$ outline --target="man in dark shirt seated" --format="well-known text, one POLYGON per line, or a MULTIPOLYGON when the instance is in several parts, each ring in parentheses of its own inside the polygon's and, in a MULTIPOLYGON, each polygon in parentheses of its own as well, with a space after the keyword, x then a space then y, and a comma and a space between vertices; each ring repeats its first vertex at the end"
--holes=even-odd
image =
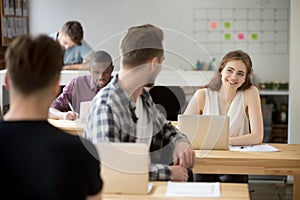
POLYGON ((10 108, 0 123, 0 180, 1 184, 0 191, 1 197, 5 199, 85 199, 88 197, 101 199, 102 181, 100 175, 100 165, 96 150, 92 143, 77 136, 70 135, 49 124, 47 120, 48 116, 48 110, 52 101, 54 100, 59 91, 59 82, 60 72, 63 65, 63 52, 60 46, 55 42, 45 35, 41 35, 34 38, 27 36, 22 36, 14 40, 7 49, 5 58, 7 65, 7 73, 5 79, 6 88, 9 90, 10 108))

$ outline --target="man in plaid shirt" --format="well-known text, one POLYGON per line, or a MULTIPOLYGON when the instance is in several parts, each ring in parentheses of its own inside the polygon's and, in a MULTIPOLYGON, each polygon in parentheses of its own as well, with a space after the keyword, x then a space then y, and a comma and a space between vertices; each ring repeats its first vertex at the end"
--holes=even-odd
POLYGON ((122 40, 120 48, 121 52, 121 67, 118 75, 113 78, 110 83, 97 94, 93 100, 92 106, 89 113, 86 128, 84 132, 84 137, 94 142, 108 141, 115 142, 133 142, 144 143, 149 146, 150 156, 150 180, 163 180, 188 181, 188 169, 194 168, 195 160, 195 153, 186 137, 167 121, 164 115, 157 110, 149 94, 144 88, 153 86, 156 78, 160 72, 164 58, 164 52, 162 43, 163 39, 163 33, 161 29, 149 24, 129 28, 126 34, 122 40))

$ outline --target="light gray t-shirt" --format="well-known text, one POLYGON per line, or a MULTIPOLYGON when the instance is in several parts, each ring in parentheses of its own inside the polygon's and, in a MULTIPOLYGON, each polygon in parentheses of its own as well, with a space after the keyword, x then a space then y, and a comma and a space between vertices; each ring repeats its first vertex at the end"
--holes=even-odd
POLYGON ((136 142, 139 143, 143 143, 149 146, 149 148, 151 143, 153 131, 153 124, 150 120, 149 114, 143 105, 143 102, 140 96, 137 98, 136 105, 136 111, 135 111, 138 118, 137 125, 137 130, 136 128, 137 134, 137 138, 136 142))

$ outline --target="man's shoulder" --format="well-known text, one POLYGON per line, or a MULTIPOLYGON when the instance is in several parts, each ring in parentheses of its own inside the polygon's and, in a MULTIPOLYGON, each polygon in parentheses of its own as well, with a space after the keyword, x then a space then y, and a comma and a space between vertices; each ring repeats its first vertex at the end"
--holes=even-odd
POLYGON ((81 42, 81 45, 76 45, 71 48, 72 50, 77 51, 77 50, 80 51, 92 51, 92 47, 83 39, 81 42))
POLYGON ((111 106, 112 104, 117 105, 121 104, 123 99, 124 99, 124 93, 125 93, 115 79, 112 79, 106 86, 99 91, 94 100, 98 103, 95 104, 99 105, 103 104, 101 105, 111 106))
POLYGON ((114 94, 115 92, 117 96, 118 94, 119 96, 120 90, 120 86, 117 79, 115 78, 117 77, 112 77, 109 83, 98 92, 102 95, 110 95, 110 96, 114 94))
POLYGON ((75 82, 81 83, 84 82, 89 83, 91 80, 91 75, 85 74, 87 75, 80 75, 79 73, 79 75, 71 80, 72 83, 72 81, 75 82))
POLYGON ((92 77, 89 75, 82 75, 80 76, 74 77, 66 86, 69 90, 73 90, 74 87, 78 88, 78 87, 80 88, 84 86, 88 85, 88 87, 92 87, 90 86, 92 77))
MULTIPOLYGON (((26 138, 24 138, 24 144, 32 142, 32 140, 38 140, 42 143, 45 142, 49 147, 54 146, 57 148, 61 147, 62 148, 77 148, 83 144, 90 143, 89 141, 83 142, 85 140, 75 135, 72 135, 54 126, 47 121, 29 121, 23 120, 25 121, 14 121, 8 122, 4 121, 0 121, 1 135, 3 132, 3 138, 11 139, 17 135, 21 136, 26 134, 26 138), (22 130, 17 127, 23 127, 22 130)), ((91 144, 86 144, 89 145, 91 144)))
POLYGON ((90 152, 91 153, 95 153, 95 148, 91 141, 85 139, 77 136, 78 135, 72 135, 59 129, 58 131, 57 129, 57 134, 55 135, 60 136, 52 140, 55 144, 55 141, 59 147, 60 146, 64 148, 72 149, 75 151, 83 151, 83 153, 87 153, 86 151, 90 152))
POLYGON ((102 103, 107 103, 107 101, 111 100, 116 95, 118 95, 116 91, 116 89, 112 84, 108 84, 99 91, 95 98, 98 100, 101 100, 102 103))
POLYGON ((82 45, 86 46, 90 46, 88 42, 84 39, 82 39, 81 43, 82 43, 81 47, 82 45))

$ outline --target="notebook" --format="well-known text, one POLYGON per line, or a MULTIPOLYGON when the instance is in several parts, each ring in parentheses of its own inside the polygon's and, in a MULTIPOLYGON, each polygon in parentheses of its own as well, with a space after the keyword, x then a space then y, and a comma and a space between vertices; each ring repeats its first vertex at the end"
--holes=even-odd
POLYGON ((85 102, 80 102, 80 114, 79 118, 82 122, 86 122, 87 117, 92 101, 83 101, 85 102))
POLYGON ((178 129, 187 136, 191 143, 193 148, 199 150, 199 149, 204 150, 209 150, 213 149, 218 150, 229 150, 229 116, 205 115, 178 115, 178 129))
POLYGON ((119 143, 102 142, 94 144, 98 151, 101 164, 101 176, 104 182, 103 193, 124 194, 146 194, 150 192, 152 187, 152 183, 149 183, 149 149, 147 145, 139 143, 119 143))

